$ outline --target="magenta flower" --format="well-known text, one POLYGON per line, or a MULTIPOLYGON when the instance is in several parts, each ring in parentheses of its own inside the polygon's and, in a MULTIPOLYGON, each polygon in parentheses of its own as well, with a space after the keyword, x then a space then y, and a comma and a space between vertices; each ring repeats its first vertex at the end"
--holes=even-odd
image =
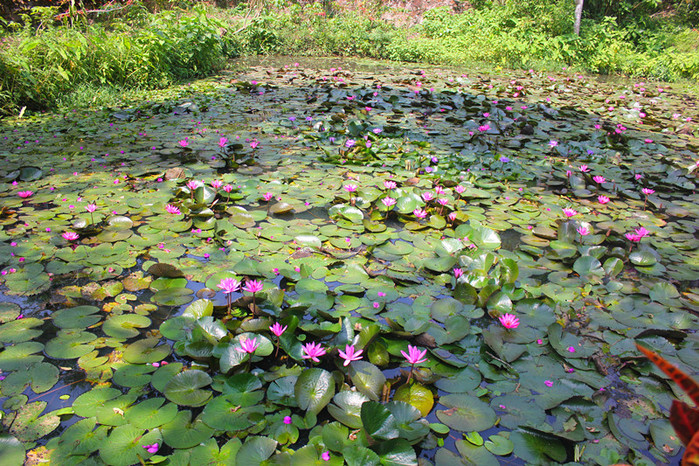
POLYGON ((599 195, 598 198, 598 202, 601 204, 605 204, 609 202, 610 200, 610 198, 606 196, 602 195, 599 195))
POLYGON ((155 443, 151 445, 143 445, 142 448, 146 449, 148 453, 149 453, 153 454, 157 452, 159 448, 159 444, 157 443, 155 443))
POLYGON ((287 329, 289 327, 285 326, 281 326, 278 322, 276 322, 271 326, 269 327, 270 331, 276 336, 279 338, 287 329))
POLYGON ((384 182, 384 187, 388 189, 396 189, 397 185, 394 181, 386 180, 384 182))
POLYGON ((643 175, 641 174, 635 174, 634 177, 636 181, 637 181, 643 178, 643 175))
POLYGON ((573 346, 569 346, 567 349, 567 351, 571 353, 575 353, 576 351, 574 347, 573 346))
POLYGON ((330 461, 330 452, 328 451, 326 451, 321 454, 321 458, 325 461, 330 461))
POLYGON ((463 275, 463 270, 460 268, 455 268, 453 269, 453 273, 455 277, 456 279, 457 277, 457 279, 463 275))
POLYGON ((448 219, 452 222, 456 219, 457 215, 457 213, 456 212, 452 212, 448 214, 448 219))
POLYGON ((396 199, 394 199, 390 197, 387 197, 382 199, 382 203, 388 208, 389 207, 391 207, 396 204, 396 199))
POLYGON ((553 382, 549 380, 545 380, 544 383, 548 388, 549 386, 549 388, 553 386, 553 382))
POLYGON ((516 316, 512 314, 507 313, 500 316, 499 319, 500 323, 507 329, 513 329, 519 327, 519 320, 516 316))
POLYGON ((241 283, 233 278, 223 278, 217 286, 223 290, 224 294, 228 294, 232 293, 236 291, 240 288, 241 283))
POLYGON ((593 181, 594 181, 599 184, 601 184, 605 182, 607 180, 603 177, 598 175, 593 177, 593 181))
POLYGON ((233 190, 233 186, 229 184, 225 184, 227 185, 223 186, 223 190, 227 193, 229 193, 233 190))
POLYGON ((29 191, 22 191, 18 192, 18 196, 22 198, 27 198, 33 195, 34 194, 33 191, 27 190, 29 191))
POLYGON ((349 184, 344 186, 345 191, 352 193, 356 191, 357 189, 357 185, 355 184, 349 184))
POLYGON ((465 187, 461 185, 457 185, 455 188, 455 191, 460 194, 462 194, 465 190, 466 189, 465 187))
POLYGON ((254 294, 257 292, 261 291, 263 289, 263 285, 262 281, 248 279, 247 281, 246 279, 246 284, 243 290, 254 294))
POLYGON ((644 188, 640 191, 647 196, 652 194, 656 192, 652 189, 650 188, 644 188))
POLYGON ((549 146, 552 148, 558 146, 558 142, 553 140, 552 140, 549 142, 549 146))
POLYGON ((578 214, 578 212, 573 209, 568 208, 564 208, 563 211, 563 212, 566 217, 570 217, 574 216, 578 214))
POLYGON ((168 213, 176 215, 182 214, 178 207, 174 206, 170 204, 165 205, 165 209, 168 213))
POLYGON ((224 137, 221 137, 218 144, 220 148, 224 148, 226 145, 228 141, 228 139, 224 137))
POLYGON ((291 416, 285 416, 283 419, 283 423, 287 425, 291 424, 292 423, 292 419, 291 416))
POLYGON ((354 345, 346 345, 345 351, 339 350, 340 357, 345 360, 342 366, 347 366, 353 361, 361 360, 362 356, 363 350, 355 351, 354 345))
POLYGON ((449 199, 445 198, 439 198, 437 202, 441 205, 444 206, 448 205, 449 201, 449 199))
POLYGON ((199 186, 198 182, 197 182, 193 180, 192 181, 188 181, 186 184, 187 188, 188 188, 193 191, 194 190, 199 186))
POLYGON ((216 189, 218 189, 222 187, 223 186, 223 182, 219 180, 213 180, 212 183, 212 187, 216 189))
POLYGON ((345 145, 348 149, 354 147, 356 143, 356 141, 352 139, 348 139, 345 143, 345 145))
POLYGON ((239 342, 241 346, 236 348, 237 351, 251 354, 255 352, 255 351, 259 346, 256 341, 256 337, 251 339, 246 339, 239 342))
POLYGON ((67 240, 70 241, 78 240, 79 236, 77 233, 68 231, 70 232, 66 232, 62 233, 62 237, 67 240))
POLYGON ((427 361, 427 358, 425 358, 427 351, 426 349, 421 351, 419 348, 408 344, 408 353, 401 350, 401 353, 405 358, 409 364, 413 365, 423 363, 427 361))
POLYGON ((183 147, 187 147, 188 145, 188 141, 185 137, 185 139, 179 141, 180 146, 183 147))
POLYGON ((589 172, 590 170, 588 166, 584 164, 579 167, 580 171, 586 173, 584 172, 589 172))
POLYGON ((490 129, 490 125, 489 124, 485 124, 478 127, 478 129, 480 132, 484 132, 489 130, 490 129))
POLYGON ((635 230, 635 234, 641 237, 641 238, 649 235, 651 233, 643 227, 641 227, 635 230))
POLYGON ((250 147, 253 149, 257 149, 255 148, 259 146, 259 140, 258 142, 255 138, 254 140, 250 142, 250 147))
POLYGON ((626 233, 625 236, 628 239, 633 242, 640 242, 642 238, 643 237, 639 235, 634 233, 626 233))
POLYGON ((316 362, 320 362, 319 357, 326 354, 326 350, 322 347, 320 343, 315 343, 311 342, 302 346, 302 352, 304 353, 302 356, 303 359, 310 359, 316 362))
POLYGON ((588 228, 584 226, 580 226, 577 230, 577 231, 581 236, 585 236, 589 234, 589 232, 590 232, 588 228))
POLYGON ((444 191, 443 187, 439 186, 437 186, 434 188, 436 193, 441 195, 444 194, 445 191, 444 191))
POLYGON ((86 210, 91 213, 96 211, 97 207, 96 204, 92 203, 93 204, 87 204, 86 206, 86 210))
POLYGON ((430 191, 423 193, 421 196, 424 201, 427 202, 432 201, 430 200, 434 199, 434 194, 431 192, 430 191))
POLYGON ((426 218, 427 216, 427 211, 418 208, 413 211, 413 213, 417 218, 422 219, 426 218))

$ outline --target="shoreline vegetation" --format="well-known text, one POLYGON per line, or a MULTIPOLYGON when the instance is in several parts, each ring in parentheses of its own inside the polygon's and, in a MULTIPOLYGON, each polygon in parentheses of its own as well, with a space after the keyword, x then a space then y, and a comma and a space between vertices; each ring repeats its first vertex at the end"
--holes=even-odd
POLYGON ((343 56, 437 65, 500 69, 533 69, 539 71, 567 68, 577 72, 623 76, 682 83, 693 89, 699 79, 699 30, 689 27, 699 14, 692 2, 619 1, 611 7, 602 0, 587 0, 588 7, 596 13, 584 12, 580 36, 573 34, 575 1, 473 1, 469 7, 438 6, 426 9, 417 25, 415 12, 378 2, 356 4, 321 2, 298 3, 282 0, 244 4, 222 8, 207 3, 147 3, 137 0, 90 10, 69 9, 67 14, 59 7, 33 7, 16 22, 0 19, 0 114, 15 114, 25 107, 27 111, 63 108, 79 104, 108 105, 118 100, 125 92, 158 88, 211 75, 236 64, 232 60, 240 57, 274 54, 301 56, 343 56))

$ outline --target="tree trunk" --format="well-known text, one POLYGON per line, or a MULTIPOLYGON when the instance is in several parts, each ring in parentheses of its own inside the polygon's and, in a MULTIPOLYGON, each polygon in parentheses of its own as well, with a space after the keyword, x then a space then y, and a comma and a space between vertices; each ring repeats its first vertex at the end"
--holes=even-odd
POLYGON ((574 33, 579 36, 580 34, 580 27, 584 0, 575 0, 576 2, 575 12, 574 33))

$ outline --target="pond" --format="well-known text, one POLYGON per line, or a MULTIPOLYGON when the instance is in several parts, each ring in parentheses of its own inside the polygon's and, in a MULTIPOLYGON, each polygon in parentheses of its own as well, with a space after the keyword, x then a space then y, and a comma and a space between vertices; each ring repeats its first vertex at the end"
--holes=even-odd
POLYGON ((149 93, 118 108, 82 109, 4 120, 0 129, 0 284, 0 387, 5 435, 0 453, 6 466, 48 460, 56 464, 413 464, 678 463, 683 448, 667 417, 674 399, 690 399, 634 346, 639 342, 695 377, 699 366, 697 333, 698 286, 697 101, 669 85, 628 81, 603 82, 563 70, 556 73, 514 72, 489 75, 466 70, 332 59, 275 57, 245 61, 219 76, 149 93))

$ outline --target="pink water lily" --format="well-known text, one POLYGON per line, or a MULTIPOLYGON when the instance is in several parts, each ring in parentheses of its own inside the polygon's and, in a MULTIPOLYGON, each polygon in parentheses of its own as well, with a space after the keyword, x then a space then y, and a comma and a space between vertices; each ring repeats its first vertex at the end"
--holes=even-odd
POLYGON ((427 215, 427 211, 418 208, 413 211, 413 213, 417 218, 422 219, 426 218, 428 214, 427 215))
POLYGON ((594 181, 599 184, 605 183, 606 179, 603 177, 598 175, 593 177, 593 181, 594 181))
POLYGON ((353 361, 357 361, 362 359, 363 350, 355 350, 354 345, 346 345, 345 351, 339 350, 340 357, 345 360, 342 366, 347 366, 353 361))
POLYGON ((580 226, 577 230, 577 231, 581 236, 585 236, 589 234, 590 231, 589 230, 586 226, 580 226))
POLYGON ((423 200, 423 201, 428 202, 434 199, 435 195, 431 192, 430 191, 423 193, 421 196, 423 200))
POLYGON ((155 443, 151 445, 143 445, 142 448, 146 449, 147 452, 153 454, 157 452, 159 448, 159 444, 157 443, 155 443))
POLYGON ((519 327, 519 319, 513 314, 506 313, 500 316, 499 319, 500 323, 507 329, 513 329, 519 327))
POLYGON ((96 204, 92 203, 93 204, 87 204, 86 206, 86 210, 91 213, 95 212, 97 208, 96 204))
POLYGON ((224 294, 228 294, 232 293, 236 291, 240 288, 241 283, 233 278, 223 278, 217 286, 224 291, 224 294))
POLYGON ((396 199, 389 197, 387 197, 382 199, 382 203, 387 207, 390 207, 396 204, 396 199))
POLYGON ((579 213, 575 210, 570 208, 565 208, 564 207, 563 212, 566 217, 571 217, 576 215, 579 213))
POLYGON ((396 189, 397 185, 394 181, 389 180, 385 180, 384 183, 384 187, 388 189, 396 189))
POLYGON ((456 279, 457 277, 457 279, 463 275, 463 270, 460 268, 455 268, 453 269, 453 273, 455 277, 456 279))
POLYGON ((220 148, 224 148, 226 145, 228 141, 228 139, 224 137, 221 137, 218 144, 220 148))
POLYGON ((598 198, 598 202, 601 204, 605 204, 609 202, 610 200, 610 198, 606 196, 602 195, 599 195, 598 198))
POLYGON ((647 196, 655 193, 655 190, 654 190, 650 188, 644 188, 640 191, 647 196))
POLYGON ((320 362, 319 357, 326 354, 326 350, 322 347, 320 343, 311 342, 302 346, 302 353, 303 351, 302 359, 310 359, 315 362, 320 362))
POLYGON ((584 172, 589 172, 590 170, 588 166, 584 164, 579 167, 580 171, 586 173, 584 172))
POLYGON ((168 213, 176 215, 180 215, 181 213, 180 209, 177 207, 170 204, 165 205, 165 209, 168 213))
POLYGON ((266 192, 263 197, 264 200, 266 201, 270 201, 273 197, 274 196, 273 193, 269 192, 266 192))
POLYGON ((251 354, 255 352, 255 351, 259 346, 255 338, 250 339, 240 340, 240 347, 236 347, 237 351, 251 354))
POLYGON ((401 354, 404 356, 408 363, 412 365, 419 364, 423 363, 427 361, 426 355, 427 351, 426 349, 421 351, 419 348, 408 344, 408 353, 401 350, 401 354))
POLYGON ((279 338, 287 329, 288 328, 287 326, 283 326, 277 322, 276 322, 271 326, 269 327, 270 331, 276 336, 279 338))
POLYGON ((345 191, 346 191, 350 193, 355 192, 357 189, 357 185, 355 184, 348 184, 344 186, 345 191))
POLYGON ((188 141, 185 137, 185 139, 179 141, 179 145, 184 148, 188 146, 188 141))
POLYGON ((212 187, 216 189, 218 189, 222 187, 223 186, 223 182, 219 180, 213 180, 212 183, 212 187))
POLYGON ((62 237, 67 240, 70 241, 78 240, 79 236, 77 233, 68 231, 70 232, 66 232, 62 233, 62 237))
POLYGON ((249 292, 254 294, 257 292, 261 291, 263 289, 263 285, 262 281, 248 279, 243 289, 243 291, 249 292))
POLYGON ((26 191, 22 191, 18 192, 18 196, 22 198, 27 198, 33 195, 34 194, 33 191, 28 190, 26 191))

